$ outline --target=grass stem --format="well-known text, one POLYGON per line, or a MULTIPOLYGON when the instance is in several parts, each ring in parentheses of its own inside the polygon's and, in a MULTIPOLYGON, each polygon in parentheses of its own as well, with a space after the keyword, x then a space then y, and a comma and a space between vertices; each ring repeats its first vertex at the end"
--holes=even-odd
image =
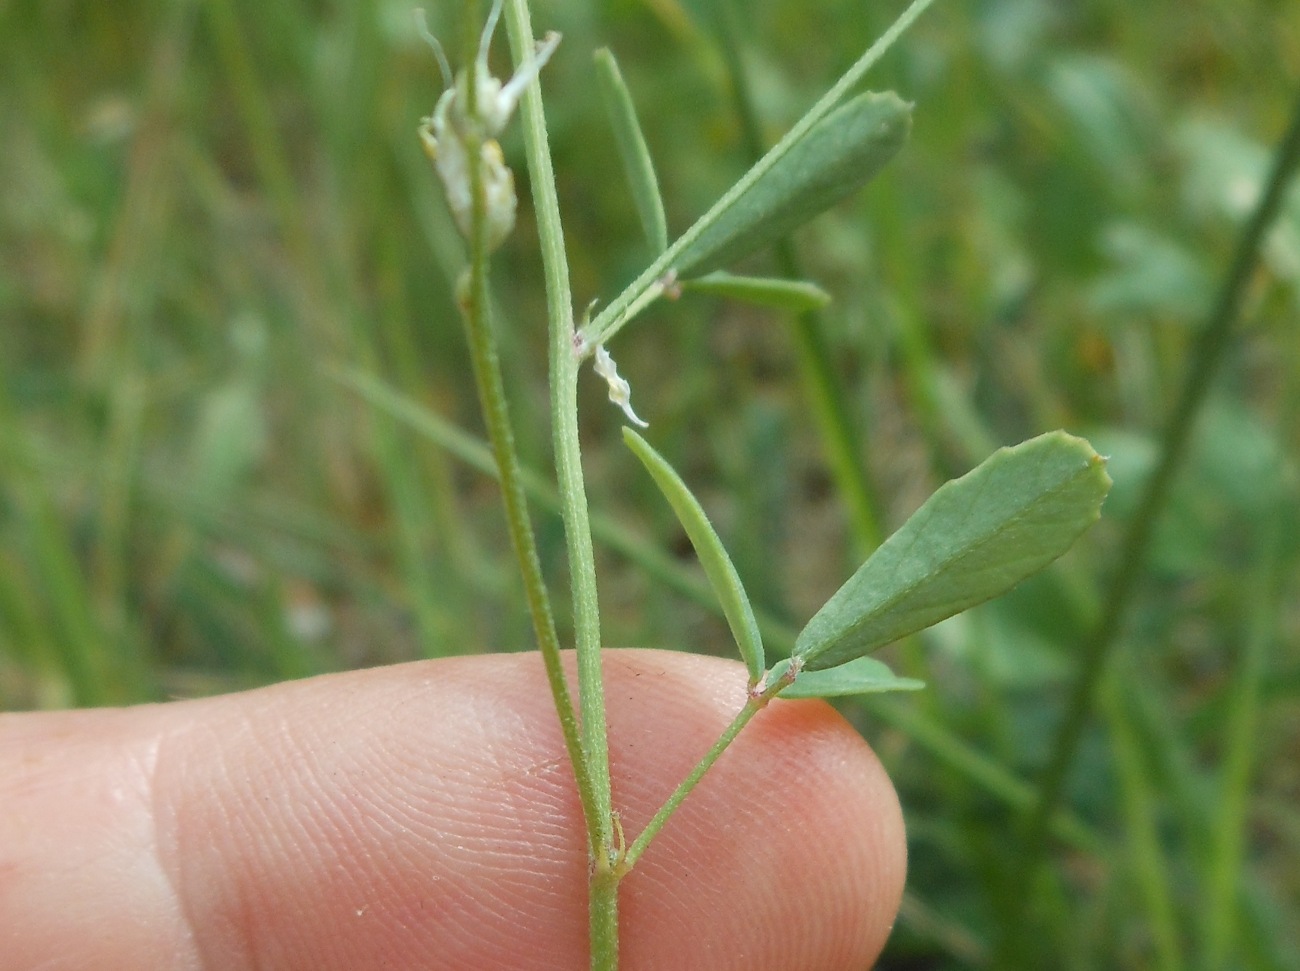
POLYGON ((1282 600, 1286 570, 1283 531, 1276 530, 1260 538, 1264 552, 1254 572, 1249 620, 1228 695, 1228 711, 1224 721, 1224 753, 1207 870, 1204 940, 1205 966, 1212 971, 1230 967, 1240 910, 1238 898, 1246 874, 1244 865, 1249 837, 1251 786, 1258 760, 1257 741, 1260 726, 1263 691, 1278 632, 1277 606, 1282 600))
MULTIPOLYGON (((1167 502, 1173 480, 1182 463, 1192 428, 1205 400, 1213 378, 1226 355, 1248 283, 1259 265, 1263 240, 1282 211, 1288 187, 1300 164, 1300 99, 1296 99, 1288 129, 1277 147, 1271 172, 1251 216, 1240 235, 1230 267, 1210 315, 1195 344, 1189 371, 1161 438, 1161 452, 1123 539, 1118 567, 1107 590, 1100 618, 1084 637, 1079 653, 1081 663, 1064 715, 1053 742, 1051 759, 1040 781, 1038 799, 1026 823, 1020 863, 1020 886, 1030 886, 1045 856, 1049 822, 1061 798, 1066 775, 1076 753, 1093 704, 1094 695, 1141 577, 1154 527, 1167 502)), ((1019 921, 1010 921, 1007 929, 1019 928, 1019 921)))

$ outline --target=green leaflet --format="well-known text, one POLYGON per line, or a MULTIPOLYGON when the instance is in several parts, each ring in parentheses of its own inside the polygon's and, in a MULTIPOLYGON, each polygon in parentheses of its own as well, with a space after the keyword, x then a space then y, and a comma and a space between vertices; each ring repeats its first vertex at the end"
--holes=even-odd
MULTIPOLYGON (((915 679, 896 676, 885 663, 871 657, 862 657, 827 670, 801 671, 791 685, 777 693, 777 697, 787 699, 839 697, 872 693, 919 690, 924 687, 924 682, 915 679)), ((767 679, 769 684, 774 683, 788 670, 790 660, 783 660, 774 666, 767 679)))
POLYGON ((653 254, 657 256, 667 250, 668 238, 665 212, 652 160, 636 115, 634 104, 612 53, 608 48, 601 48, 594 55, 599 86, 613 129, 617 148, 641 224, 653 254))
POLYGON ((698 292, 799 313, 819 309, 830 302, 831 296, 816 284, 805 281, 735 275, 720 271, 682 282, 682 290, 698 292))
POLYGON ((911 105, 892 92, 878 93, 868 92, 856 96, 827 115, 768 170, 752 187, 698 236, 674 261, 679 278, 699 276, 731 263, 771 243, 862 187, 900 150, 911 128, 911 105))
POLYGON ((945 484, 871 556, 810 621, 797 638, 794 653, 809 671, 835 667, 1002 593, 1062 555, 1096 518, 1111 483, 1102 459, 1087 442, 1058 430, 996 452, 969 474, 945 484))
POLYGON ((751 684, 757 682, 765 668, 764 651, 756 620, 750 602, 732 562, 698 502, 675 471, 639 434, 624 426, 622 434, 627 445, 641 461, 673 508, 695 550, 709 582, 719 600, 731 631, 750 674, 751 684))

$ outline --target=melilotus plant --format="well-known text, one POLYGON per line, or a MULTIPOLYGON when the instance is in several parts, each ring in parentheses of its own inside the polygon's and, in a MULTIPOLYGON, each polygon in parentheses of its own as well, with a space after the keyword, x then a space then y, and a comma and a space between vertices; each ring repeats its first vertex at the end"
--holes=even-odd
MULTIPOLYGON (((825 302, 826 294, 808 282, 734 275, 725 269, 858 190, 900 151, 910 130, 912 106, 892 92, 851 93, 866 71, 932 1, 917 0, 762 159, 689 229, 671 242, 653 168, 628 92, 610 52, 596 53, 595 71, 642 229, 656 258, 596 316, 575 321, 538 76, 560 42, 557 33, 535 42, 527 0, 497 0, 483 22, 477 0, 464 0, 457 74, 440 44, 425 30, 440 66, 446 88, 418 132, 468 249, 468 264, 457 284, 476 380, 531 617, 581 798, 588 846, 591 968, 608 971, 618 965, 618 888, 677 807, 748 722, 775 698, 810 698, 917 689, 921 683, 896 676, 870 652, 1010 589, 1061 555, 1097 517, 1109 484, 1103 461, 1087 442, 1057 430, 995 453, 971 472, 942 486, 859 568, 801 630, 791 654, 770 665, 750 601, 723 544, 688 486, 642 435, 625 427, 623 439, 672 506, 697 554, 748 670, 748 693, 734 720, 641 832, 624 834, 611 796, 594 557, 579 448, 577 390, 579 370, 588 359, 631 424, 647 427, 631 406, 630 388, 610 357, 609 344, 651 302, 695 289, 797 310, 825 302), (514 226, 517 204, 514 181, 496 140, 517 110, 521 116, 547 286, 550 400, 553 444, 569 564, 578 678, 578 706, 574 705, 560 658, 561 647, 530 526, 524 473, 515 451, 489 311, 489 258, 514 226), (488 48, 503 10, 517 68, 505 84, 488 72, 488 48)), ((371 400, 391 406, 391 398, 371 391, 371 400)))

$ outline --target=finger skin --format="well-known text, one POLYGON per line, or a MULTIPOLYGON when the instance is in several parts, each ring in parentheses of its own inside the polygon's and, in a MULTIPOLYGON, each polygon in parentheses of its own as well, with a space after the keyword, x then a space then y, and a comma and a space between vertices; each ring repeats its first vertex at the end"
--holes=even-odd
MULTIPOLYGON (((7 969, 476 969, 569 971, 586 966, 586 856, 581 811, 539 657, 517 654, 459 658, 322 677, 219 698, 119 710, 0 716, 0 954, 7 969)), ((898 907, 905 867, 903 824, 894 790, 866 743, 826 704, 813 701, 774 702, 755 718, 679 810, 621 887, 621 969, 862 971, 879 952, 898 907)), ((745 670, 735 663, 674 652, 606 651, 605 669, 614 801, 630 839, 715 739, 744 701, 745 670)))

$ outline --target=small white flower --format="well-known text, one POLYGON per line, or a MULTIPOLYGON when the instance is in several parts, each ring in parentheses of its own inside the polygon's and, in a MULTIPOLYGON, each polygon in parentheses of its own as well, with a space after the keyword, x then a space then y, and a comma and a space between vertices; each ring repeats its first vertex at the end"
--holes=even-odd
POLYGON ((435 51, 446 86, 431 115, 420 124, 419 133, 425 151, 443 184, 450 210, 462 235, 469 239, 472 225, 472 197, 467 139, 471 134, 477 139, 484 183, 486 226, 489 250, 496 249, 514 228, 517 200, 512 172, 505 164, 496 136, 504 130, 527 84, 533 81, 561 41, 559 33, 549 32, 531 56, 505 85, 489 73, 487 60, 491 39, 501 13, 503 0, 495 0, 482 35, 475 70, 475 108, 472 116, 468 113, 467 74, 463 71, 454 80, 441 46, 424 25, 422 10, 419 14, 419 28, 435 51))
POLYGON ((634 412, 630 404, 630 385, 626 380, 619 376, 615 363, 602 345, 597 345, 594 354, 594 368, 597 374, 605 380, 609 388, 609 400, 619 406, 630 421, 642 428, 648 427, 648 423, 640 419, 634 412))

